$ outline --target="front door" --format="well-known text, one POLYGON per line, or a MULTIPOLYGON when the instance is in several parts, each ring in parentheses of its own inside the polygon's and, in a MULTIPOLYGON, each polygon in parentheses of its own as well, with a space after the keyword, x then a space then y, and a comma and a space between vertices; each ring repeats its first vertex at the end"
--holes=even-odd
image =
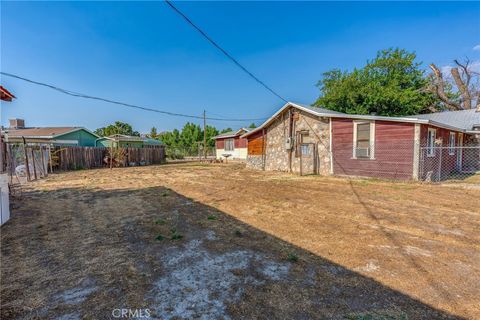
POLYGON ((316 154, 317 156, 316 145, 313 143, 302 143, 300 146, 300 175, 308 175, 317 173, 317 159, 316 154))

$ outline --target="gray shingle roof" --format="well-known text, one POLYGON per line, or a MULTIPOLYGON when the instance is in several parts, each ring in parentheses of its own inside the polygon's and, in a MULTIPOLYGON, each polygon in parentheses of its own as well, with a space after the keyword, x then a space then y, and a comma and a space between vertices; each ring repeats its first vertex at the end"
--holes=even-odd
POLYGON ((409 118, 413 118, 430 120, 441 123, 451 126, 461 128, 468 131, 473 129, 474 125, 480 125, 480 112, 476 112, 475 108, 468 110, 452 111, 438 112, 440 113, 423 114, 408 116, 409 118))

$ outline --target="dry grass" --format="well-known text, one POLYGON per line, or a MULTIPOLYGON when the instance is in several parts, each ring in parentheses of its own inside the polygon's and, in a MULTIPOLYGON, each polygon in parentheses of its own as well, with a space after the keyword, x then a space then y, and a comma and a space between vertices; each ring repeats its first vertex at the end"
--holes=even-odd
POLYGON ((14 203, 13 219, 2 228, 1 318, 40 318, 67 317, 108 318, 113 308, 150 308, 155 317, 183 316, 189 318, 197 316, 243 318, 311 318, 386 319, 480 318, 480 243, 480 198, 478 189, 459 185, 430 185, 321 177, 299 177, 286 174, 246 170, 240 165, 180 164, 148 167, 79 171, 56 175, 30 185, 22 198, 14 203))

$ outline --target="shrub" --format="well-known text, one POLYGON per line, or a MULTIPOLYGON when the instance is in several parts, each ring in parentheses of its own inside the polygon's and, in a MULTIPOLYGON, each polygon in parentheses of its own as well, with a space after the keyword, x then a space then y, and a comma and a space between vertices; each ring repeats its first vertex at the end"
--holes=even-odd
POLYGON ((287 258, 288 261, 293 262, 297 262, 299 259, 297 255, 293 253, 288 253, 287 258))

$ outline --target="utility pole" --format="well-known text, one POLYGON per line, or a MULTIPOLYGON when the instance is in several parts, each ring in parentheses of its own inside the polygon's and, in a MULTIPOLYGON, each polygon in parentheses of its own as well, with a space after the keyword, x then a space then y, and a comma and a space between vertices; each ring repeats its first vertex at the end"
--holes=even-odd
POLYGON ((206 140, 207 142, 206 135, 206 112, 204 109, 203 118, 203 126, 204 136, 203 140, 204 154, 204 159, 208 158, 207 157, 207 149, 206 140))

